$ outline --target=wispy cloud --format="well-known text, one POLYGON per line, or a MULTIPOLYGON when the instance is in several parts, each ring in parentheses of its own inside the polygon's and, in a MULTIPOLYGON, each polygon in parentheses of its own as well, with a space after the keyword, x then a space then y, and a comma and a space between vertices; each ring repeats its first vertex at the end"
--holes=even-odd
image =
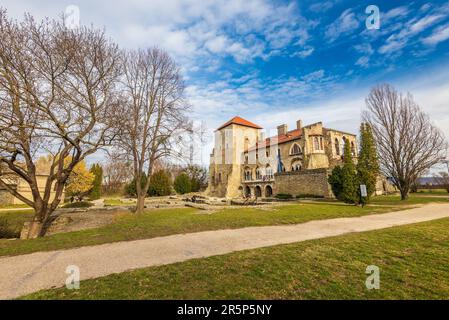
POLYGON ((325 32, 325 36, 328 40, 328 41, 332 42, 339 38, 341 35, 346 34, 352 33, 359 27, 360 23, 352 9, 347 9, 331 24, 327 28, 325 32))
POLYGON ((427 45, 432 45, 432 46, 436 45, 441 42, 445 41, 449 39, 449 24, 446 24, 446 25, 438 27, 439 28, 435 29, 431 35, 422 39, 422 42, 427 45))

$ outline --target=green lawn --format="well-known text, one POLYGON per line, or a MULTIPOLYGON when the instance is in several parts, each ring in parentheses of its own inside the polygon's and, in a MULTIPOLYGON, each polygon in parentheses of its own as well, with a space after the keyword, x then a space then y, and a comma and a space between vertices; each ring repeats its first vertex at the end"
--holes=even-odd
POLYGON ((0 209, 9 209, 26 208, 31 208, 28 205, 24 204, 11 204, 7 205, 0 205, 0 209))
POLYGON ((23 298, 30 299, 449 299, 449 218, 435 221, 368 232, 245 251, 133 271, 80 282, 80 290, 68 290, 64 288, 53 289, 32 294, 23 298), (380 290, 367 290, 365 286, 366 275, 365 270, 368 265, 377 265, 380 269, 380 290))
POLYGON ((428 194, 433 195, 431 194, 438 195, 445 195, 449 196, 449 194, 447 190, 445 189, 418 189, 417 194, 428 194))
POLYGON ((127 206, 135 204, 135 200, 134 202, 124 202, 119 198, 108 198, 104 200, 104 204, 107 206, 127 206))
MULTIPOLYGON (((271 210, 267 210, 248 208, 226 209, 206 215, 203 211, 191 208, 179 208, 152 210, 140 215, 125 213, 118 216, 112 224, 99 228, 73 232, 57 234, 37 239, 8 241, 0 239, 0 256, 24 254, 39 251, 45 251, 69 248, 113 242, 149 238, 174 234, 231 228, 240 228, 244 227, 300 223, 313 220, 326 219, 340 217, 353 217, 390 211, 394 208, 388 206, 376 207, 367 207, 363 208, 335 203, 326 203, 308 204, 294 203, 277 207, 271 210)), ((17 217, 25 214, 18 212, 17 217)), ((5 214, 0 212, 0 216, 5 214)))
MULTIPOLYGON (((340 217, 353 217, 376 213, 380 213, 398 210, 408 205, 414 205, 432 202, 449 202, 449 198, 443 197, 438 198, 413 195, 406 201, 400 201, 398 196, 385 196, 373 198, 373 205, 363 208, 336 202, 326 202, 306 203, 296 202, 276 207, 271 210, 264 210, 257 208, 241 208, 233 209, 229 208, 210 214, 191 208, 181 208, 150 210, 141 215, 127 213, 119 214, 112 224, 99 228, 73 232, 57 234, 38 239, 9 241, 4 239, 0 239, 0 256, 24 254, 39 251, 46 251, 121 241, 125 241, 184 233, 231 228, 301 223, 313 220, 328 219, 340 217)), ((0 212, 0 217, 6 216, 10 225, 14 224, 19 231, 24 222, 31 217, 30 211, 18 211, 14 212, 0 212)))
POLYGON ((441 196, 436 196, 434 197, 429 194, 423 194, 415 193, 410 195, 407 200, 401 201, 399 195, 393 195, 373 197, 371 200, 371 204, 399 205, 411 205, 424 204, 433 203, 449 202, 449 194, 444 194, 441 196))
MULTIPOLYGON (((29 210, 18 210, 4 211, 0 211, 0 218, 5 219, 7 220, 9 230, 18 235, 20 235, 20 232, 24 223, 24 222, 28 221, 32 218, 33 214, 33 210, 31 209, 29 210)), ((0 243, 2 241, 7 241, 5 240, 0 239, 0 243)))

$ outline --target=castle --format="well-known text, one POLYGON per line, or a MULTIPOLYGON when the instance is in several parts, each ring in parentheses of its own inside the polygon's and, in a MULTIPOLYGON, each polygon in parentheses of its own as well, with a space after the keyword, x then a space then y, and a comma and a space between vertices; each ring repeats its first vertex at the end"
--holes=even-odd
POLYGON ((326 197, 333 197, 328 181, 329 170, 341 163, 345 143, 349 143, 352 155, 357 156, 357 146, 356 135, 349 133, 327 128, 320 122, 304 126, 301 120, 296 121, 296 128, 288 130, 286 123, 277 127, 277 132, 272 136, 265 138, 265 133, 262 127, 240 117, 236 116, 219 127, 215 132, 215 141, 214 148, 210 156, 210 165, 209 172, 210 176, 209 191, 210 196, 231 198, 242 197, 270 197, 276 194, 290 194, 294 196, 302 195, 326 197))

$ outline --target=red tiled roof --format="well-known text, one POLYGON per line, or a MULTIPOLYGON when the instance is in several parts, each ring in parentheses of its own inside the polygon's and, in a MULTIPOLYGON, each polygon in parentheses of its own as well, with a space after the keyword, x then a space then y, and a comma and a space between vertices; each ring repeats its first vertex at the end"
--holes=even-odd
POLYGON ((219 130, 232 124, 235 124, 244 126, 258 129, 262 129, 263 128, 253 123, 238 116, 236 116, 232 118, 232 119, 225 123, 216 130, 219 130))
POLYGON ((277 143, 278 145, 284 143, 294 140, 298 139, 302 136, 302 132, 299 128, 294 130, 288 131, 286 134, 275 136, 268 138, 266 138, 264 142, 258 142, 258 144, 249 148, 247 151, 251 151, 256 149, 257 148, 261 148, 266 146, 270 146, 276 144, 276 137, 277 139, 277 143))

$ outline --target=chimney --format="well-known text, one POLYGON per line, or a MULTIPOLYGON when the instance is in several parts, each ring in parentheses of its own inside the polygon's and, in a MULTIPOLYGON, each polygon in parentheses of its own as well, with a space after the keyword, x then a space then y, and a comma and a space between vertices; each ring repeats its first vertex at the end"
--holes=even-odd
POLYGON ((296 125, 298 130, 302 129, 303 125, 303 124, 302 120, 297 120, 296 125))
POLYGON ((288 131, 287 126, 288 125, 285 124, 281 125, 277 127, 278 133, 278 135, 285 135, 287 132, 288 131))

